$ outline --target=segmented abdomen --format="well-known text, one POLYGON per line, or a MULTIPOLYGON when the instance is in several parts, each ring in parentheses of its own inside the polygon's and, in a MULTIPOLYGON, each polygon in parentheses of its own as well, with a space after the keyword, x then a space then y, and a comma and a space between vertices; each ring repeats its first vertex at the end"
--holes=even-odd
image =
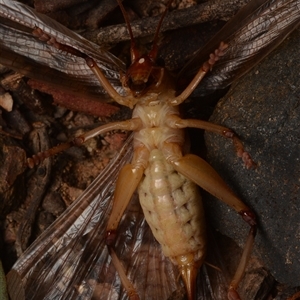
POLYGON ((192 182, 174 170, 173 166, 166 161, 161 151, 156 148, 150 152, 149 164, 145 171, 144 177, 138 188, 140 202, 146 219, 155 237, 161 245, 165 256, 169 257, 176 265, 175 257, 189 254, 193 254, 196 261, 200 260, 205 251, 205 227, 204 216, 201 199, 197 186, 192 182))

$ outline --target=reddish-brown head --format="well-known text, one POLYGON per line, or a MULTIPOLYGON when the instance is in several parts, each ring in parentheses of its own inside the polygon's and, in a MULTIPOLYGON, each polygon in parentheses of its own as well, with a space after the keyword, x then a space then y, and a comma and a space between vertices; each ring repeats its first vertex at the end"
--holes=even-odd
POLYGON ((138 96, 142 95, 151 87, 158 86, 162 80, 163 72, 163 68, 157 66, 154 60, 150 59, 149 55, 144 55, 139 58, 132 63, 128 69, 125 76, 124 85, 130 89, 134 96, 138 96))
MULTIPOLYGON (((159 67, 156 63, 158 49, 157 45, 158 35, 163 19, 168 9, 166 9, 161 18, 157 28, 155 36, 153 41, 153 45, 151 50, 148 54, 144 55, 140 55, 136 47, 135 42, 130 24, 123 6, 120 0, 118 0, 121 9, 128 28, 129 33, 131 38, 131 64, 126 73, 122 81, 125 88, 129 88, 132 93, 136 98, 146 93, 149 88, 157 86, 161 83, 162 78, 163 74, 163 68, 159 67)), ((172 0, 170 0, 167 6, 167 8, 171 5, 172 0)))

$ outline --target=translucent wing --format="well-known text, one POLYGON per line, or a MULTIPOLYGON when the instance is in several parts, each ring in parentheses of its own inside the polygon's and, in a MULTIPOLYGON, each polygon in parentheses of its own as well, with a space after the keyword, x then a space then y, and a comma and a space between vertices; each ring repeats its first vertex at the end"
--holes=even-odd
MULTIPOLYGON (((118 155, 68 210, 51 225, 23 254, 8 275, 8 287, 13 299, 121 299, 128 299, 123 289, 118 276, 111 262, 105 243, 106 226, 112 205, 112 197, 117 174, 123 166, 132 157, 131 138, 129 138, 118 155)), ((163 256, 160 246, 154 239, 150 230, 145 221, 136 195, 135 195, 120 224, 116 250, 126 269, 128 276, 137 288, 141 299, 167 299, 177 289, 181 288, 178 278, 178 272, 171 262, 163 256)))
POLYGON ((32 34, 33 28, 38 27, 58 41, 76 48, 94 58, 106 76, 117 90, 122 94, 122 88, 119 79, 119 74, 120 70, 124 70, 124 64, 114 56, 108 52, 99 48, 99 46, 88 41, 47 16, 38 13, 29 7, 18 2, 7 0, 1 0, 0 5, 0 63, 10 68, 18 71, 31 78, 44 81, 74 94, 81 94, 88 97, 99 100, 99 95, 107 94, 86 64, 84 60, 67 54, 58 50, 35 38, 32 34))
MULTIPOLYGON (((7 276, 8 289, 12 300, 37 300, 96 299, 100 300, 129 299, 123 288, 118 275, 111 261, 105 242, 107 221, 112 207, 112 200, 116 179, 120 169, 132 158, 131 136, 114 159, 109 164, 106 168, 71 206, 23 253, 7 276)), ((160 246, 154 238, 150 229, 146 223, 136 194, 135 194, 119 226, 116 247, 116 251, 124 266, 128 276, 136 288, 141 299, 159 300, 164 299, 185 299, 185 289, 179 279, 178 269, 163 254, 160 246)), ((199 273, 197 284, 198 288, 197 300, 212 300, 225 299, 228 285, 224 278, 224 274, 209 267, 204 268, 199 273)), ((220 266, 219 262, 213 261, 216 265, 220 266)))
POLYGON ((208 94, 217 89, 225 88, 238 78, 247 72, 283 41, 290 32, 300 24, 300 0, 259 0, 257 1, 251 1, 244 7, 219 31, 217 35, 200 50, 193 57, 184 67, 178 76, 178 84, 183 88, 188 84, 207 57, 216 49, 221 42, 225 42, 229 46, 224 55, 214 66, 211 72, 203 79, 193 95, 200 96, 208 94))

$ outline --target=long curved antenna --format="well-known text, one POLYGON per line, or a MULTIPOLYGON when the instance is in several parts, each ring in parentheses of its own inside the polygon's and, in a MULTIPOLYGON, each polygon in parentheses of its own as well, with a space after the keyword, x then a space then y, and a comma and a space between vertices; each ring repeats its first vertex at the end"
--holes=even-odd
MULTIPOLYGON (((136 45, 134 37, 132 31, 131 25, 128 19, 128 17, 124 7, 121 0, 117 0, 119 6, 121 10, 130 36, 131 42, 131 60, 132 62, 136 60, 139 56, 139 53, 137 49, 136 50, 136 45)), ((153 41, 153 45, 151 50, 148 55, 152 60, 155 60, 157 56, 158 47, 157 46, 158 37, 161 26, 167 12, 173 0, 169 0, 165 10, 162 15, 159 21, 153 41)))
POLYGON ((154 60, 156 59, 158 50, 158 46, 157 45, 158 41, 158 37, 162 24, 163 21, 170 6, 173 1, 174 0, 169 0, 169 1, 161 17, 156 30, 155 35, 153 39, 153 45, 151 51, 149 53, 149 57, 154 60))
POLYGON ((134 37, 132 31, 131 25, 128 19, 127 13, 122 3, 122 0, 117 0, 119 6, 121 10, 130 36, 131 42, 131 50, 130 48, 131 54, 131 61, 133 62, 139 55, 139 53, 137 49, 136 50, 136 45, 134 37))

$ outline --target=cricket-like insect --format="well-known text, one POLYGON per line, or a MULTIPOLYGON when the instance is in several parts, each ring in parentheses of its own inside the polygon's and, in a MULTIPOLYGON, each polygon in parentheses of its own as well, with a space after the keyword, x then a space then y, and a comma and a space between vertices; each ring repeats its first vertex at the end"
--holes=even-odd
MULTIPOLYGON (((213 67, 214 72, 204 85, 209 86, 210 79, 216 89, 214 76, 224 75, 225 80, 220 80, 218 86, 227 85, 233 78, 245 72, 245 61, 251 64, 260 60, 259 53, 268 54, 299 22, 299 1, 253 1, 200 54, 207 53, 199 59, 200 53, 182 70, 185 75, 189 67, 194 77, 183 92, 177 95, 174 84, 163 68, 154 64, 157 53, 156 37, 150 54, 142 57, 135 48, 133 37, 131 52, 132 64, 120 80, 121 84, 115 80, 119 63, 112 55, 104 51, 95 54, 94 47, 47 18, 35 13, 27 7, 11 1, 1 1, 1 16, 5 21, 1 26, 1 62, 17 70, 24 62, 23 51, 27 53, 26 46, 14 47, 9 45, 10 41, 24 38, 24 31, 29 36, 33 30, 35 36, 44 41, 35 44, 42 51, 50 51, 62 59, 69 60, 89 75, 93 72, 104 90, 118 103, 134 109, 132 119, 102 126, 75 139, 69 144, 50 150, 51 155, 72 144, 79 145, 93 136, 114 129, 134 131, 133 142, 134 154, 130 164, 126 164, 132 157, 129 139, 118 156, 67 212, 52 225, 24 254, 14 266, 7 279, 12 299, 90 299, 103 297, 103 299, 122 299, 127 297, 135 299, 167 299, 177 287, 176 272, 172 266, 163 260, 158 264, 161 254, 146 230, 144 219, 139 217, 134 238, 139 238, 139 243, 127 234, 116 235, 116 229, 129 202, 137 188, 145 217, 154 235, 162 246, 163 252, 178 267, 186 286, 189 299, 195 299, 195 283, 197 272, 205 257, 205 238, 203 212, 195 183, 210 192, 235 209, 251 227, 241 262, 229 290, 229 299, 239 299, 236 290, 250 253, 256 228, 255 218, 251 210, 236 197, 219 176, 206 162, 194 155, 183 153, 184 139, 182 128, 193 127, 208 130, 232 138, 238 153, 249 167, 252 161, 233 132, 227 128, 197 120, 184 120, 179 117, 178 107, 194 90, 207 72, 213 67), (245 22, 239 31, 234 24, 240 18, 245 22), (230 63, 232 53, 240 53, 240 57, 230 63), (113 197, 114 201, 112 212, 110 203, 113 197), (127 293, 122 292, 120 280, 127 293), (113 185, 119 172, 115 189, 113 185), (136 266, 141 263, 141 269, 131 267, 136 266), (16 31, 11 31, 12 22, 16 31), (109 293, 102 296, 107 288, 109 293), (249 27, 253 29, 250 36, 249 27), (154 252, 153 260, 149 259, 154 252), (275 20, 271 17, 279 15, 275 20), (196 66, 196 72, 191 66, 196 66)), ((50 60, 46 64, 62 73, 60 66, 50 60)), ((34 157, 31 164, 47 157, 47 152, 34 157)), ((26 58, 31 63, 33 58, 37 51, 26 58)), ((27 75, 32 75, 33 70, 24 70, 27 75)))

